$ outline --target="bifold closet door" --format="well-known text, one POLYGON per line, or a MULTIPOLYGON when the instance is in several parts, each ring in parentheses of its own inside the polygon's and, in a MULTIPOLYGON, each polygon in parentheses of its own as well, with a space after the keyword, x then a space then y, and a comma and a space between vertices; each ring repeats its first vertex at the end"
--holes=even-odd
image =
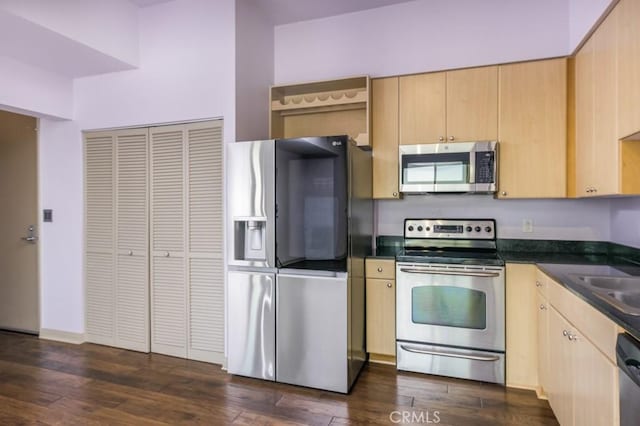
POLYGON ((85 184, 86 236, 85 251, 86 289, 86 341, 146 352, 150 349, 149 333, 148 222, 148 129, 128 129, 119 131, 89 133, 85 134, 85 184))
POLYGON ((115 131, 116 149, 116 286, 115 296, 116 316, 116 339, 115 346, 149 353, 150 347, 149 308, 148 203, 148 128, 115 131))
POLYGON ((150 129, 151 153, 151 301, 151 351, 158 353, 187 358, 187 275, 185 257, 185 219, 186 199, 185 182, 186 178, 185 149, 185 129, 183 125, 155 127, 150 129))
POLYGON ((224 357, 223 198, 223 162, 222 120, 150 128, 152 169, 151 176, 151 288, 152 336, 151 351, 209 362, 222 362, 224 357))
POLYGON ((86 340, 93 343, 115 345, 115 229, 114 190, 115 136, 110 132, 85 134, 84 148, 85 176, 85 293, 86 313, 85 322, 86 340))

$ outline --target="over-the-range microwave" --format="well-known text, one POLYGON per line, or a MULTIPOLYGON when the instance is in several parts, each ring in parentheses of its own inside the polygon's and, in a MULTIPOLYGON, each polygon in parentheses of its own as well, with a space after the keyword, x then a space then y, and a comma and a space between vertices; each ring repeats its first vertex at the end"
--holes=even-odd
POLYGON ((407 193, 492 193, 496 192, 497 160, 497 141, 477 141, 475 142, 443 143, 408 145, 400 145, 399 150, 399 162, 400 192, 407 193))

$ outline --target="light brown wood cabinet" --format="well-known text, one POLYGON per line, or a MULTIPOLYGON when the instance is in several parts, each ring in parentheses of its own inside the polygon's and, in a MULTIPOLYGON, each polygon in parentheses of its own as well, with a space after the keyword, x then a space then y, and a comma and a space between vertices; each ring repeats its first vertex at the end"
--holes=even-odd
POLYGON ((618 65, 617 72, 617 85, 618 97, 617 101, 618 119, 618 138, 626 138, 632 135, 633 139, 639 139, 640 125, 640 77, 638 73, 640 69, 640 3, 636 0, 621 0, 617 7, 618 11, 617 50, 618 65))
POLYGON ((373 166, 373 199, 399 199, 399 157, 398 148, 399 126, 399 78, 394 76, 389 78, 377 79, 372 80, 372 132, 373 166))
POLYGON ((506 266, 506 384, 510 387, 529 389, 537 389, 538 385, 538 327, 536 307, 536 266, 532 264, 508 264, 506 266))
POLYGON ((395 310, 395 260, 370 258, 365 261, 366 280, 366 346, 370 361, 391 364, 395 364, 396 347, 395 334, 396 315, 395 310))
POLYGON ((567 58, 503 65, 499 66, 499 111, 498 128, 500 157, 498 198, 566 198, 566 184, 567 170, 566 163, 567 141, 567 58))
POLYGON ((547 307, 538 314, 539 337, 538 350, 541 382, 555 415, 561 425, 612 425, 619 423, 618 394, 618 373, 614 355, 617 326, 585 302, 581 300, 553 280, 547 279, 549 301, 545 302, 542 293, 538 292, 538 300, 547 307), (541 333, 539 328, 544 326, 545 320, 548 334, 541 333))
POLYGON ((423 74, 400 77, 400 144, 411 144, 484 140, 497 140, 498 82, 498 66, 487 67, 423 74))
POLYGON ((538 349, 537 354, 538 363, 537 367, 538 371, 538 395, 545 395, 549 382, 551 364, 549 358, 549 344, 548 340, 549 328, 549 302, 539 289, 536 295, 537 317, 537 328, 538 332, 537 339, 537 345, 538 349))
POLYGON ((640 144, 633 140, 620 140, 621 138, 636 139, 640 130, 640 106, 637 95, 640 91, 640 76, 633 67, 638 65, 640 55, 637 20, 640 15, 640 7, 635 0, 621 1, 611 12, 576 55, 575 80, 576 121, 575 146, 576 195, 582 197, 625 194, 629 195, 640 194, 640 144))

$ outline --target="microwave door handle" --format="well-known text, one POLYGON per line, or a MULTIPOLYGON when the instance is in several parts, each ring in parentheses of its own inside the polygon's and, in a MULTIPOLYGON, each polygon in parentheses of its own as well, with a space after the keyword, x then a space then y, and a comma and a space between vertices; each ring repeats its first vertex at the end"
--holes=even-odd
POLYGON ((470 355, 463 354, 452 352, 432 350, 421 349, 410 347, 405 345, 401 345, 401 348, 409 352, 430 355, 451 357, 458 358, 466 359, 478 361, 496 361, 500 359, 500 357, 496 355, 492 356, 470 355))
POLYGON ((401 272, 417 274, 438 275, 466 276, 477 277, 486 277, 484 278, 498 277, 500 274, 497 272, 466 271, 453 271, 447 270, 429 269, 407 268, 401 268, 400 270, 401 272))

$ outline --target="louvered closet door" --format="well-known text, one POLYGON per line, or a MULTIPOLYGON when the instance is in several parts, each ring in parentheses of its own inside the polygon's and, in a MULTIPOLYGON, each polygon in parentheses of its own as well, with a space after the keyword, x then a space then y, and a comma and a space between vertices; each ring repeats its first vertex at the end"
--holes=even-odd
POLYGON ((152 352, 182 357, 187 357, 187 297, 185 247, 185 164, 184 125, 156 127, 150 129, 151 148, 151 199, 151 344, 152 352))
POLYGON ((115 346, 149 353, 150 345, 149 312, 148 201, 148 128, 115 131, 116 143, 116 292, 115 296, 116 314, 116 339, 115 346))
POLYGON ((207 362, 222 363, 224 359, 224 277, 223 246, 223 159, 222 120, 209 122, 195 123, 186 126, 188 165, 188 189, 187 193, 188 219, 187 229, 188 241, 188 279, 189 288, 188 301, 189 327, 188 358, 207 362))
POLYGON ((86 340, 90 342, 109 345, 115 345, 115 307, 114 303, 115 291, 114 226, 114 137, 112 133, 85 134, 85 262, 86 340))

